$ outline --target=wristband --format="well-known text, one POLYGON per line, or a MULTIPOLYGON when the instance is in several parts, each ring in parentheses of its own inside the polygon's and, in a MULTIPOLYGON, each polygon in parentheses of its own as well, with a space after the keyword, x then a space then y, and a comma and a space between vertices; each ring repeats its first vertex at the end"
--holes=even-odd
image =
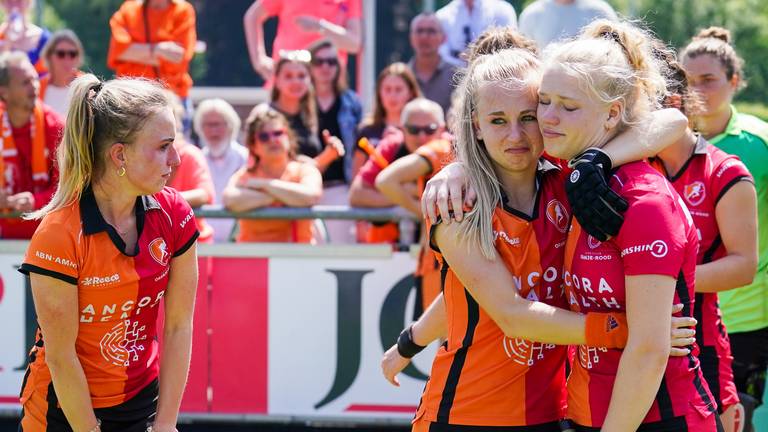
POLYGON ((628 328, 626 320, 626 315, 623 313, 605 313, 591 312, 586 314, 585 337, 586 341, 586 345, 594 347, 615 348, 625 348, 628 336, 628 328))
POLYGON ((397 342, 397 348, 398 352, 402 357, 407 358, 411 358, 423 350, 426 347, 418 345, 413 342, 412 333, 412 325, 402 331, 399 336, 397 342))

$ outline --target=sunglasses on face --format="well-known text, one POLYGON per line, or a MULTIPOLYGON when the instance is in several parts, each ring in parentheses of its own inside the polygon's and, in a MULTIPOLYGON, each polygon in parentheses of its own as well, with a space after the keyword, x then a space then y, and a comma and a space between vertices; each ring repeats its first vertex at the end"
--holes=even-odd
POLYGON ((428 135, 432 135, 436 133, 439 127, 436 123, 431 123, 431 124, 424 126, 409 125, 405 125, 404 127, 407 133, 411 135, 418 135, 421 133, 428 135))
POLYGON ((330 67, 334 67, 338 65, 339 64, 338 59, 334 58, 313 58, 311 62, 312 65, 315 66, 319 67, 323 65, 324 64, 328 65, 330 67))
POLYGON ((263 131, 256 134, 257 140, 261 142, 267 142, 273 138, 280 138, 287 132, 283 129, 279 129, 272 131, 263 131))
POLYGON ((57 58, 62 59, 68 58, 73 59, 79 56, 79 52, 75 50, 56 50, 55 49, 54 54, 57 58))

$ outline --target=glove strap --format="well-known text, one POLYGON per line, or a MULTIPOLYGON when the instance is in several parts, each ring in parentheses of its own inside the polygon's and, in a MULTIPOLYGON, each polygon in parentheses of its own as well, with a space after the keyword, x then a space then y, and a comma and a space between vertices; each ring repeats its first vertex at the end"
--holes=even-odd
POLYGON ((626 320, 626 315, 622 313, 607 313, 591 312, 586 314, 585 338, 587 346, 611 348, 625 348, 628 336, 628 328, 626 320))
POLYGON ((599 148, 594 147, 590 147, 579 155, 569 161, 567 165, 571 168, 574 168, 580 164, 584 163, 588 163, 602 167, 603 173, 609 173, 612 168, 612 162, 609 155, 599 148))

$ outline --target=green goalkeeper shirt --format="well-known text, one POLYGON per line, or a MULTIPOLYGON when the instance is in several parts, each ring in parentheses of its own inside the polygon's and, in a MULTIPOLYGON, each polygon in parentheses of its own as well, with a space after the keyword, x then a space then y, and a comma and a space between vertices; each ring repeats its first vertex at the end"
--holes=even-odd
POLYGON ((732 116, 724 132, 709 140, 714 145, 728 153, 736 155, 742 160, 754 178, 757 193, 758 215, 758 247, 759 259, 758 268, 753 283, 747 286, 719 293, 719 299, 724 322, 729 333, 747 332, 768 327, 768 123, 753 116, 739 113, 732 106, 732 116))

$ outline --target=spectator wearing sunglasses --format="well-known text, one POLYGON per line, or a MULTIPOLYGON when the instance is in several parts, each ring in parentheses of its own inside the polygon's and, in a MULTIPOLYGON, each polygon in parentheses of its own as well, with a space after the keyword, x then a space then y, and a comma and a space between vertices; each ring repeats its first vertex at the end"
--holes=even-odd
POLYGON ((58 30, 53 34, 43 49, 42 56, 49 71, 47 75, 40 79, 39 98, 65 119, 71 101, 70 86, 73 80, 84 73, 80 71, 83 60, 82 55, 84 51, 81 41, 71 29, 58 30))
POLYGON ((50 32, 46 29, 40 27, 29 21, 30 0, 0 0, 0 4, 5 16, 5 20, 0 26, 0 51, 18 51, 25 52, 40 77, 46 76, 47 70, 41 54, 50 36, 50 32))
MULTIPOLYGON (((285 116, 274 109, 261 105, 254 108, 246 122, 246 145, 250 154, 248 166, 235 173, 224 191, 223 202, 227 209, 234 212, 243 212, 265 207, 307 207, 317 204, 322 194, 322 176, 315 166, 297 160, 297 145, 285 116)), ((237 242, 275 242, 316 243, 311 220, 270 220, 240 219, 237 242)))
MULTIPOLYGON (((375 150, 377 155, 369 159, 363 166, 353 181, 350 190, 350 205, 357 207, 389 207, 396 204, 376 188, 377 177, 385 168, 383 161, 388 164, 414 153, 420 148, 434 140, 448 138, 445 134, 445 121, 444 112, 438 103, 425 98, 416 98, 404 106, 402 114, 403 132, 392 133, 383 138, 375 150)), ((367 232, 365 243, 395 243, 398 238, 397 224, 390 223, 386 225, 375 225, 367 232)), ((405 194, 418 199, 421 193, 415 181, 410 183, 400 185, 405 194)))
POLYGON ((423 13, 416 16, 411 22, 409 40, 415 56, 409 61, 408 66, 413 72, 425 97, 438 103, 443 108, 444 112, 448 112, 454 87, 454 79, 455 67, 443 59, 439 51, 440 46, 445 42, 446 38, 441 25, 435 14, 429 13, 423 13))
POLYGON ((332 41, 338 48, 341 63, 346 65, 347 53, 357 54, 362 46, 362 0, 337 0, 329 1, 307 0, 255 0, 244 15, 244 26, 248 51, 253 69, 266 80, 270 82, 281 51, 304 49, 322 38, 332 41), (268 56, 262 24, 271 17, 278 17, 278 26, 271 52, 273 57, 268 56))
POLYGON ((461 55, 474 39, 489 27, 494 26, 504 27, 509 26, 516 28, 517 24, 516 13, 512 5, 503 0, 453 0, 435 13, 442 24, 446 39, 440 49, 443 58, 452 64, 459 66, 465 66, 465 61, 461 55))
MULTIPOLYGON (((320 40, 308 48, 312 57, 310 71, 316 94, 319 137, 323 143, 326 130, 331 136, 340 137, 344 147, 344 157, 334 160, 323 172, 324 193, 320 204, 337 205, 348 205, 349 184, 352 179, 352 158, 356 141, 356 129, 362 118, 362 106, 355 92, 347 88, 345 66, 340 63, 335 45, 327 40, 320 40)), ((354 222, 341 220, 326 220, 325 225, 332 243, 354 243, 354 222)))

